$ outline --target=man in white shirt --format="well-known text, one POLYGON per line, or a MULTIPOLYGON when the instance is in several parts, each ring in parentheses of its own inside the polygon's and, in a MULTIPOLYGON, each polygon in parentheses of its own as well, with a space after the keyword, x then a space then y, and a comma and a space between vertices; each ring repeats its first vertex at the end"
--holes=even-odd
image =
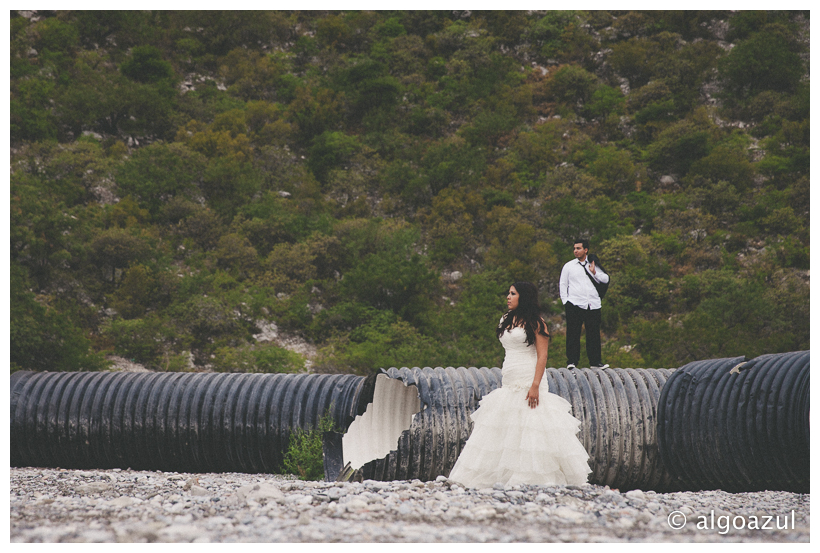
POLYGON ((575 259, 566 263, 562 270, 559 283, 560 296, 565 308, 567 326, 566 339, 567 368, 572 369, 576 368, 580 360, 580 341, 582 324, 586 330, 586 349, 591 368, 609 368, 602 364, 600 331, 601 319, 601 299, 595 286, 590 279, 590 276, 598 282, 604 284, 609 282, 609 276, 587 259, 589 244, 587 239, 578 239, 573 246, 573 252, 575 259))

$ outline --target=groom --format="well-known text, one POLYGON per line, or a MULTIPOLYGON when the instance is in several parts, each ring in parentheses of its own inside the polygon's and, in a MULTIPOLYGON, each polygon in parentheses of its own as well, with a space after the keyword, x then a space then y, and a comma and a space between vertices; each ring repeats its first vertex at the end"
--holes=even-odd
POLYGON ((595 286, 590 279, 590 277, 603 284, 609 283, 609 276, 587 259, 589 243, 585 238, 574 241, 573 248, 574 260, 567 262, 562 269, 559 284, 561 300, 565 307, 567 326, 566 339, 567 369, 576 369, 580 359, 580 341, 582 324, 586 330, 586 349, 591 368, 596 369, 608 368, 609 364, 602 364, 600 331, 601 319, 601 299, 595 286))

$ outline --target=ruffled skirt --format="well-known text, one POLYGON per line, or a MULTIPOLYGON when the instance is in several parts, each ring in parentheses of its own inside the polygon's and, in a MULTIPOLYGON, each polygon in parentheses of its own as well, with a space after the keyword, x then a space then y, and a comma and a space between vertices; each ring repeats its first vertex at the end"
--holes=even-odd
POLYGON ((539 391, 539 405, 532 410, 525 399, 529 387, 524 385, 502 386, 483 397, 478 408, 471 416, 474 426, 471 434, 448 478, 471 488, 487 488, 499 483, 505 485, 528 484, 549 485, 586 483, 590 470, 587 463, 588 454, 576 435, 581 422, 570 414, 571 406, 565 399, 547 391, 548 387, 544 380, 539 391))

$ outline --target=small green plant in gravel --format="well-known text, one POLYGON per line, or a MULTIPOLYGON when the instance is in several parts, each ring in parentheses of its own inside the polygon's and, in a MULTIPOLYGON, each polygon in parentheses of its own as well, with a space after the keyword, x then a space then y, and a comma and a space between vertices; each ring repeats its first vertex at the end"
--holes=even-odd
POLYGON ((297 476, 303 480, 320 480, 324 478, 322 437, 325 432, 336 430, 335 424, 328 411, 321 417, 316 428, 310 430, 296 429, 290 436, 288 449, 284 457, 283 465, 286 472, 297 476))

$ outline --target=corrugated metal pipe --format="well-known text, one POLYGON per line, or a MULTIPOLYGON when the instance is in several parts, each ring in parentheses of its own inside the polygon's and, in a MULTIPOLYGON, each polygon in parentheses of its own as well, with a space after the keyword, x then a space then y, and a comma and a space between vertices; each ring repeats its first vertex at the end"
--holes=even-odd
MULTIPOLYGON (((500 368, 392 369, 367 378, 350 375, 285 375, 157 373, 49 373, 17 372, 11 375, 11 465, 16 466, 56 466, 68 468, 125 468, 196 472, 279 472, 292 430, 313 428, 326 412, 345 433, 325 435, 325 476, 334 479, 346 462, 361 470, 366 478, 431 480, 449 473, 473 426, 469 418, 483 396, 502 384, 500 368)), ((547 369, 546 377, 551 391, 567 399, 582 423, 580 437, 591 456, 591 482, 621 488, 667 489, 670 478, 658 463, 654 429, 656 397, 671 371, 663 369, 631 369, 583 370, 547 369)))
MULTIPOLYGON (((378 480, 410 479, 431 480, 451 470, 472 429, 469 415, 477 408, 480 398, 501 385, 501 370, 497 368, 427 368, 391 368, 376 378, 374 400, 363 416, 356 419, 343 436, 325 436, 326 475, 332 479, 346 463, 361 471, 363 478, 378 480)), ((659 461, 656 438, 656 408, 660 391, 672 371, 667 369, 637 369, 573 370, 548 368, 545 375, 551 391, 572 403, 572 414, 581 421, 579 437, 590 455, 591 483, 622 489, 640 488, 664 491, 674 489, 673 480, 659 461)))
POLYGON ((743 357, 692 362, 678 369, 669 379, 660 396, 658 410, 658 439, 662 463, 678 478, 679 487, 690 490, 720 489, 732 492, 775 490, 809 493, 810 472, 809 461, 809 389, 810 351, 765 355, 749 360, 743 357))
POLYGON ((365 378, 352 375, 217 374, 173 373, 108 373, 104 372, 40 373, 21 371, 12 374, 10 383, 11 415, 10 458, 12 466, 45 466, 69 468, 124 468, 194 472, 280 472, 292 429, 314 428, 321 417, 328 413, 339 428, 346 428, 359 413, 357 401, 362 395, 365 378))

